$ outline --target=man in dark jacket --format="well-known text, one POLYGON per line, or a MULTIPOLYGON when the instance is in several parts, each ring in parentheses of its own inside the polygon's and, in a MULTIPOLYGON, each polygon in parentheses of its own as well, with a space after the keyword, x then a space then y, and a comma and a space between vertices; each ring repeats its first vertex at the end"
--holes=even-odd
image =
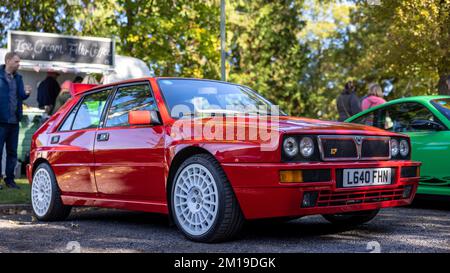
POLYGON ((337 107, 339 115, 339 121, 343 121, 352 116, 360 112, 361 112, 360 100, 356 94, 356 88, 353 82, 351 81, 346 83, 344 91, 340 94, 337 100, 337 107))
POLYGON ((55 105, 56 99, 60 92, 60 86, 56 79, 59 75, 59 73, 54 71, 48 71, 46 79, 41 82, 38 87, 38 93, 37 95, 38 105, 40 109, 45 109, 46 113, 49 114, 51 113, 53 108, 55 105))
POLYGON ((19 130, 19 123, 23 115, 22 108, 22 101, 28 98, 32 88, 29 86, 24 87, 22 76, 17 73, 20 63, 20 58, 15 52, 8 52, 5 56, 5 65, 0 66, 0 148, 0 158, 2 158, 3 148, 6 144, 6 151, 7 155, 6 160, 6 174, 5 183, 7 187, 19 189, 14 180, 14 173, 17 162, 17 153, 19 130))

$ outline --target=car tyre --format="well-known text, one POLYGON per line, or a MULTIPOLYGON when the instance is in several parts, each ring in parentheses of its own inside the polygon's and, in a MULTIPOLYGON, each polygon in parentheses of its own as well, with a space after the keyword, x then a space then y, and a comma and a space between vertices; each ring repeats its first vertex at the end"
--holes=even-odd
POLYGON ((31 191, 31 197, 33 213, 36 218, 41 221, 60 221, 67 218, 71 211, 71 206, 64 205, 61 198, 61 192, 57 183, 56 178, 49 164, 45 163, 41 163, 37 168, 33 176, 31 191))
POLYGON ((208 154, 198 154, 189 158, 182 163, 175 174, 171 191, 171 214, 177 227, 188 239, 199 242, 208 243, 212 243, 230 240, 236 237, 242 228, 245 220, 232 188, 223 170, 214 157, 208 154))

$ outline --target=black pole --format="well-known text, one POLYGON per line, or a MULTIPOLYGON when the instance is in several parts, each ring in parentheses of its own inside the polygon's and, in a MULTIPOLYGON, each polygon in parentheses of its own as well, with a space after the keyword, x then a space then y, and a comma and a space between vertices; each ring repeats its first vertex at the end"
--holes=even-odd
POLYGON ((225 46, 226 42, 225 29, 225 18, 226 20, 225 13, 225 0, 221 0, 221 15, 220 22, 221 42, 221 79, 222 81, 226 81, 226 76, 225 57, 225 46))

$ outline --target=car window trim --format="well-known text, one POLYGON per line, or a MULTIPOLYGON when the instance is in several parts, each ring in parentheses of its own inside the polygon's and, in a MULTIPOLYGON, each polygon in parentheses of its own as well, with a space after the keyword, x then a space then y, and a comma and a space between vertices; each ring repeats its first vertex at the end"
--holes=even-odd
MULTIPOLYGON (((407 101, 405 102, 399 102, 384 104, 377 106, 373 107, 373 109, 369 109, 362 112, 367 112, 365 113, 359 113, 353 116, 349 122, 352 123, 356 120, 363 117, 367 117, 369 114, 373 113, 374 115, 374 122, 375 120, 375 112, 384 110, 389 107, 395 106, 400 104, 409 103, 416 103, 421 105, 427 109, 439 122, 439 123, 445 127, 445 130, 442 131, 449 131, 449 129, 446 125, 442 120, 442 119, 435 115, 427 106, 427 105, 422 102, 418 101, 407 101)), ((369 126, 371 126, 375 127, 373 124, 369 126)), ((431 102, 430 103, 432 106, 431 102)))
POLYGON ((114 90, 112 93, 110 98, 105 106, 105 110, 104 115, 103 115, 99 126, 98 129, 109 129, 132 128, 146 128, 163 125, 163 121, 162 121, 159 109, 150 81, 146 80, 142 81, 135 82, 120 84, 115 86, 114 90), (132 86, 136 86, 139 85, 148 85, 149 87, 150 93, 153 98, 155 102, 156 110, 158 116, 158 120, 162 123, 158 125, 154 125, 150 124, 148 125, 130 126, 132 125, 122 126, 106 127, 107 117, 108 114, 113 101, 120 89, 120 88, 132 86))
POLYGON ((98 93, 106 91, 110 90, 108 91, 107 97, 105 101, 105 106, 100 116, 99 124, 97 127, 93 128, 74 129, 73 128, 73 123, 75 120, 81 107, 77 109, 77 112, 71 126, 71 131, 75 131, 91 129, 98 129, 101 123, 101 118, 103 115, 105 110, 106 104, 108 101, 111 95, 110 93, 112 92, 113 88, 104 88, 106 89, 98 90, 96 93, 95 91, 87 93, 83 95, 82 102, 79 104, 83 103, 87 96, 98 93))
MULTIPOLYGON (((81 98, 67 113, 67 114, 60 123, 56 131, 54 131, 58 133, 61 132, 70 132, 73 124, 73 119, 70 125, 69 130, 61 130, 61 129, 74 110, 75 109, 79 106, 82 100, 81 98)), ((77 110, 75 116, 77 115, 78 109, 77 110)))
MULTIPOLYGON (((402 102, 394 103, 387 105, 385 105, 381 107, 367 113, 366 114, 377 111, 378 110, 384 110, 389 107, 396 106, 400 104, 418 104, 425 108, 428 112, 432 114, 434 118, 438 120, 441 125, 445 127, 445 130, 441 130, 443 131, 447 131, 449 130, 447 126, 443 123, 441 119, 434 114, 427 106, 427 105, 422 102, 418 101, 405 101, 407 102, 402 102)), ((408 131, 406 132, 400 132, 403 133, 413 133, 418 131, 408 131)), ((427 132, 436 132, 434 131, 424 131, 427 132)), ((386 130, 388 129, 383 129, 386 130)))
MULTIPOLYGON (((59 128, 55 131, 59 133, 62 132, 71 132, 83 130, 92 129, 96 129, 99 127, 94 128, 90 128, 80 129, 73 130, 73 124, 78 113, 79 109, 80 108, 77 109, 73 120, 70 126, 70 130, 61 131, 61 128, 64 124, 72 112, 75 108, 80 106, 84 101, 87 95, 88 96, 97 93, 108 91, 109 89, 110 93, 114 88, 113 86, 107 86, 109 87, 105 88, 93 90, 89 92, 84 93, 79 100, 68 112, 68 113, 58 127, 59 128)), ((106 101, 107 102, 110 96, 108 93, 108 97, 106 101)), ((103 116, 103 111, 102 114, 103 116)))
MULTIPOLYGON (((443 113, 435 106, 436 102, 435 101, 440 99, 432 99, 428 101, 429 105, 435 108, 437 112, 441 117, 441 118, 438 117, 441 123, 446 129, 445 131, 448 131, 449 129, 450 128, 446 125, 449 121, 450 123, 450 118, 446 118, 448 117, 443 113), (441 120, 443 120, 444 118, 445 122, 441 120)), ((447 99, 446 97, 445 99, 447 99)))

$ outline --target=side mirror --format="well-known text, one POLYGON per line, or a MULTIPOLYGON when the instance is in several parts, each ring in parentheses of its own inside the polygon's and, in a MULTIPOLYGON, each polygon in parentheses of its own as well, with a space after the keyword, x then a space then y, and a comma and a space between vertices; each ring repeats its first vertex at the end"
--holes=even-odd
POLYGON ((413 129, 420 130, 427 130, 440 131, 445 130, 445 127, 443 126, 439 123, 434 121, 426 120, 414 120, 411 122, 411 126, 413 129))
POLYGON ((157 112, 155 111, 151 111, 140 110, 136 111, 130 111, 128 115, 128 121, 130 125, 159 125, 160 123, 157 112))

